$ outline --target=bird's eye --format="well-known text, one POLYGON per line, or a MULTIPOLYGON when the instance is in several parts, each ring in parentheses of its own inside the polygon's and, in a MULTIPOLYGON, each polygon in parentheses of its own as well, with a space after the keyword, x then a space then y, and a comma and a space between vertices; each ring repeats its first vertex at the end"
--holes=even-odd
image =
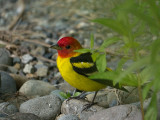
POLYGON ((65 47, 67 48, 65 49, 70 49, 71 46, 69 45, 65 47))

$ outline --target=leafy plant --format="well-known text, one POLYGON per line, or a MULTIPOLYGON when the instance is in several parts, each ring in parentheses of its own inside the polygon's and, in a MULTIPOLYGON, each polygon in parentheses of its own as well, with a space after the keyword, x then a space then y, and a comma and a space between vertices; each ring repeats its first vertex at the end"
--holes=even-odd
POLYGON ((114 16, 111 18, 100 18, 92 20, 92 22, 98 23, 113 30, 114 32, 118 33, 118 36, 109 38, 105 40, 98 50, 93 50, 93 35, 91 35, 91 49, 83 49, 78 52, 93 52, 93 58, 96 62, 99 72, 89 77, 95 79, 99 78, 104 79, 113 79, 114 84, 121 83, 122 85, 137 86, 139 91, 139 96, 141 104, 142 118, 148 120, 157 120, 157 94, 160 90, 160 31, 160 6, 159 8, 160 2, 157 0, 148 0, 144 1, 140 0, 124 0, 123 2, 119 2, 119 4, 116 4, 113 10, 114 16), (105 72, 105 65, 107 65, 105 55, 106 53, 105 48, 112 44, 118 42, 123 43, 123 46, 119 48, 119 53, 123 53, 124 55, 119 63, 118 68, 114 71, 109 72, 105 72), (146 98, 147 94, 148 94, 150 89, 152 89, 153 93, 151 97, 151 101, 149 107, 148 105, 147 111, 144 116, 143 107, 143 102, 146 98), (123 71, 122 70, 124 62, 131 59, 134 61, 128 68, 123 71))
MULTIPOLYGON (((68 93, 62 92, 60 92, 60 94, 63 98, 67 99, 71 97, 72 95, 71 93, 67 92, 68 93)), ((77 95, 80 95, 80 92, 76 92, 73 94, 73 97, 79 96, 77 95)))

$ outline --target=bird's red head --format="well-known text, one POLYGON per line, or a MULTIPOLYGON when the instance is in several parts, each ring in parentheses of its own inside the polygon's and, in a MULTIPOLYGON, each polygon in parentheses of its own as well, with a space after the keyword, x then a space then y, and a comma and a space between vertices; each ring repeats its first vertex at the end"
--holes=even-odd
POLYGON ((62 38, 58 41, 56 45, 52 45, 51 48, 57 49, 58 53, 59 56, 63 58, 71 57, 75 55, 77 53, 73 50, 81 49, 82 47, 78 41, 72 37, 64 37, 62 38))

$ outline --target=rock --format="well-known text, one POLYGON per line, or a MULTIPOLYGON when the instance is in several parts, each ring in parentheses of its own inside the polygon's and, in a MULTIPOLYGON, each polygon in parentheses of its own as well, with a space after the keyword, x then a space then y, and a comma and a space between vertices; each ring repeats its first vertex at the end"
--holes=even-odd
POLYGON ((16 82, 15 81, 8 73, 4 72, 1 71, 0 74, 0 86, 1 84, 0 89, 0 94, 9 94, 7 93, 11 94, 15 93, 17 91, 16 86, 16 82))
MULTIPOLYGON (((136 89, 133 87, 126 87, 126 89, 130 92, 128 93, 120 90, 112 89, 107 88, 102 91, 99 91, 95 99, 95 103, 96 101, 98 105, 104 107, 111 107, 115 106, 119 104, 127 104, 134 103, 139 101, 139 97, 137 93, 138 92, 136 87, 136 89)), ((92 94, 90 94, 86 96, 87 100, 91 102, 93 98, 94 94, 93 92, 92 94)))
POLYGON ((88 26, 88 24, 84 22, 81 22, 76 26, 78 29, 83 28, 88 26))
POLYGON ((43 65, 43 63, 39 63, 41 62, 37 63, 38 64, 34 66, 37 68, 37 73, 36 71, 37 76, 38 76, 42 77, 47 76, 48 70, 48 66, 43 65))
POLYGON ((71 29, 70 31, 69 29, 69 34, 73 35, 74 34, 77 32, 73 29, 71 29))
MULTIPOLYGON (((104 107, 106 107, 106 108, 110 106, 117 105, 117 97, 115 94, 116 93, 112 90, 106 89, 102 91, 100 91, 98 92, 96 98, 95 99, 95 103, 96 101, 97 105, 104 107), (112 104, 115 103, 116 103, 116 104, 112 104)), ((90 93, 92 94, 88 94, 86 97, 87 100, 91 102, 93 98, 95 93, 90 93)))
POLYGON ((32 73, 33 67, 34 66, 30 64, 26 64, 23 70, 24 73, 32 73))
POLYGON ((55 90, 50 93, 51 94, 57 95, 63 102, 65 100, 64 96, 63 98, 60 93, 64 91, 59 90, 55 90))
POLYGON ((35 55, 39 55, 43 56, 45 52, 45 48, 41 46, 38 46, 38 47, 30 52, 33 52, 31 53, 35 55))
POLYGON ((119 105, 121 106, 110 107, 112 108, 105 109, 96 113, 90 117, 89 118, 88 120, 142 120, 142 117, 141 112, 136 106, 132 105, 119 105))
POLYGON ((33 96, 37 95, 41 96, 49 94, 50 92, 56 89, 54 86, 46 82, 41 81, 37 80, 30 80, 26 82, 25 82, 20 89, 19 92, 23 94, 24 95, 29 96, 33 96))
MULTIPOLYGON (((108 107, 109 105, 108 100, 108 96, 109 92, 107 92, 99 91, 97 94, 94 102, 98 103, 97 104, 97 105, 105 107, 108 107)), ((87 100, 91 102, 95 94, 96 93, 90 93, 92 94, 88 94, 86 97, 87 100)))
POLYGON ((13 60, 10 56, 9 52, 4 48, 0 48, 0 70, 5 70, 3 71, 7 70, 7 67, 1 65, 10 65, 8 66, 12 65, 13 60))
POLYGON ((21 75, 15 74, 10 74, 10 75, 16 82, 17 89, 19 90, 20 87, 27 81, 28 81, 27 77, 21 75))
POLYGON ((53 52, 49 52, 49 53, 44 54, 44 57, 50 59, 51 59, 54 53, 53 52))
POLYGON ((1 120, 1 118, 6 118, 8 115, 4 113, 0 113, 0 119, 1 120))
POLYGON ((46 95, 48 96, 39 97, 32 99, 31 99, 27 101, 22 104, 21 104, 20 108, 20 112, 25 113, 32 113, 40 117, 41 119, 46 120, 52 120, 56 118, 54 117, 58 116, 56 115, 60 113, 61 101, 56 95, 46 95))
POLYGON ((0 117, 0 120, 12 120, 10 118, 0 117))
POLYGON ((138 88, 132 87, 125 87, 129 92, 130 93, 120 91, 122 92, 120 92, 120 96, 123 96, 121 98, 123 103, 126 104, 134 103, 139 101, 139 99, 138 88))
POLYGON ((53 34, 50 32, 46 32, 46 37, 51 38, 53 38, 53 34))
POLYGON ((14 67, 8 67, 8 71, 15 74, 18 72, 18 71, 19 70, 14 67))
POLYGON ((41 80, 45 82, 50 82, 48 78, 46 78, 46 77, 41 80))
POLYGON ((16 113, 12 115, 7 118, 11 118, 11 120, 41 120, 40 117, 37 116, 31 113, 16 113))
POLYGON ((57 120, 80 120, 78 117, 78 116, 72 114, 64 115, 66 114, 62 114, 55 119, 57 120))
POLYGON ((18 57, 13 57, 13 64, 20 63, 21 61, 22 60, 18 57))
POLYGON ((10 115, 15 113, 18 112, 18 108, 14 105, 9 103, 10 102, 2 102, 4 103, 0 103, 0 114, 6 113, 4 114, 10 115))
POLYGON ((55 28, 53 28, 57 30, 56 31, 66 30, 64 29, 68 28, 68 26, 63 20, 59 20, 55 22, 55 28))
POLYGON ((16 63, 14 66, 15 69, 20 70, 21 66, 19 63, 16 63))
POLYGON ((71 86, 71 85, 64 81, 64 83, 59 84, 59 89, 65 92, 70 92, 75 90, 75 88, 71 86))
POLYGON ((66 101, 64 101, 61 108, 61 113, 63 114, 67 114, 65 115, 70 114, 76 114, 80 119, 81 120, 88 120, 89 117, 94 114, 98 111, 100 111, 104 109, 104 108, 97 105, 93 105, 93 106, 86 110, 82 111, 85 105, 89 103, 90 102, 88 102, 84 100, 80 100, 73 99, 69 100, 68 102, 66 101))
POLYGON ((26 64, 27 63, 31 61, 32 59, 33 61, 33 57, 29 54, 26 54, 22 56, 21 59, 22 63, 26 64))

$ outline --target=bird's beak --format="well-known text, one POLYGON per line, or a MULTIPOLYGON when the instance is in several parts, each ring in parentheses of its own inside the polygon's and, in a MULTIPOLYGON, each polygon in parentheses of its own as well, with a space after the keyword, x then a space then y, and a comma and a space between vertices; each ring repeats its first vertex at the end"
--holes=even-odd
POLYGON ((50 46, 50 48, 58 50, 61 50, 62 49, 58 44, 54 44, 50 46))

